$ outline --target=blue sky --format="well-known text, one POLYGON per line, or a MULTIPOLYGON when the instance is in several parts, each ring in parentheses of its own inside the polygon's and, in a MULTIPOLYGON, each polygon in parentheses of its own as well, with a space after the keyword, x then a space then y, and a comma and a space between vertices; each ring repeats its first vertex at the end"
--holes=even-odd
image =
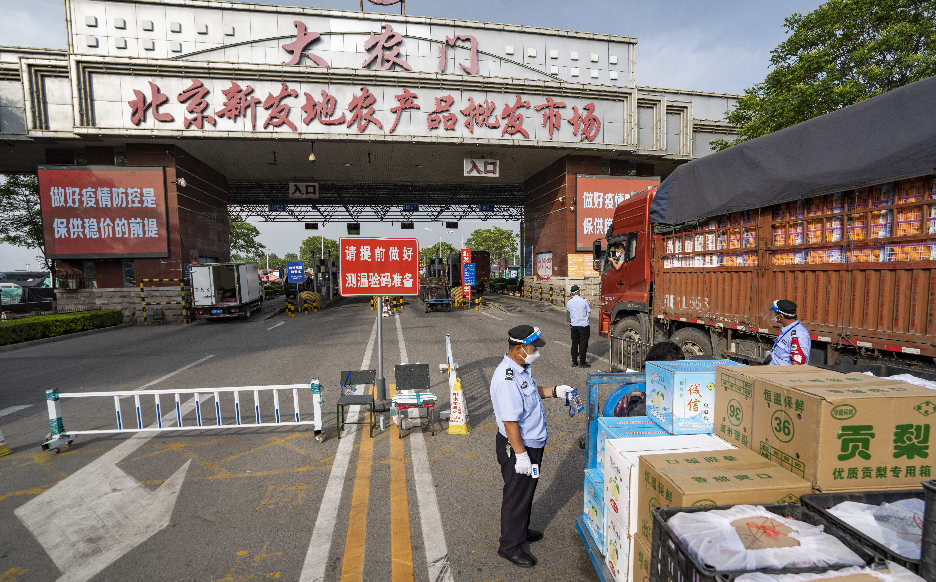
MULTIPOLYGON (((782 20, 795 12, 810 12, 822 3, 818 0, 643 0, 639 2, 622 0, 407 0, 406 14, 564 29, 637 37, 636 78, 637 85, 738 94, 763 79, 768 71, 770 51, 786 38, 782 20)), ((2 1, 5 16, 0 21, 0 45, 65 49, 64 3, 59 0, 2 1)), ((298 251, 299 242, 307 235, 301 224, 260 223, 261 239, 277 255, 298 251)), ((23 269, 28 261, 33 269, 38 265, 33 252, 0 244, 0 270, 23 269)), ((359 0, 290 1, 264 3, 350 10, 359 10, 359 0)), ((400 229, 378 224, 363 224, 361 234, 371 236, 399 236, 400 229)), ((460 237, 486 225, 479 222, 464 224, 458 233, 446 235, 444 240, 457 245, 460 237)), ((436 243, 439 238, 418 224, 415 233, 425 245, 436 243)), ((344 234, 344 223, 327 226, 321 233, 333 238, 344 234)), ((399 6, 382 9, 364 0, 366 11, 399 13, 399 6)), ((515 229, 517 223, 507 223, 515 229)))

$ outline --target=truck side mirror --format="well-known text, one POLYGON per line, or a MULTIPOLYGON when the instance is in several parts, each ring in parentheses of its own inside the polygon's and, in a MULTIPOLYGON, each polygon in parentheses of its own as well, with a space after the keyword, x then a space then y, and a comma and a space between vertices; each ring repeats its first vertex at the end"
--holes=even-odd
POLYGON ((597 271, 601 271, 601 261, 603 257, 603 251, 602 246, 600 238, 593 243, 593 269, 597 271))

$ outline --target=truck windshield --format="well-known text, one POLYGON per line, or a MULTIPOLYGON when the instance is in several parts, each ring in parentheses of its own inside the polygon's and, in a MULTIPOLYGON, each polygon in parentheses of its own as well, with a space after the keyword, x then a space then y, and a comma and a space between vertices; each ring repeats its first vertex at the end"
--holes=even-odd
POLYGON ((638 232, 624 234, 614 238, 613 242, 609 242, 610 251, 605 266, 606 271, 612 269, 618 270, 625 264, 634 260, 636 256, 636 251, 639 234, 638 232))

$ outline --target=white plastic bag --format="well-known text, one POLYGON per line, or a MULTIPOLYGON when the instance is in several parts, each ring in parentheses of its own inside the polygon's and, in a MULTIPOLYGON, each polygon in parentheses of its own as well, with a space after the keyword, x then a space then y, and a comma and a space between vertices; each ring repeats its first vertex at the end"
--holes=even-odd
POLYGON ((679 513, 668 520, 669 527, 700 561, 718 570, 751 570, 818 567, 864 566, 865 562, 836 538, 823 532, 823 528, 772 513, 761 506, 739 505, 729 509, 679 513), (765 547, 761 549, 748 549, 753 546, 742 541, 741 535, 756 536, 751 540, 763 542, 773 540, 779 547, 765 547), (736 527, 733 523, 743 524, 736 527))
POLYGON ((833 580, 847 576, 859 574, 863 574, 884 582, 922 582, 923 578, 892 562, 887 562, 888 571, 875 571, 870 568, 862 567, 851 567, 840 570, 814 574, 770 574, 759 572, 745 574, 736 578, 734 582, 810 582, 822 580, 833 580))
MULTIPOLYGON (((885 377, 889 380, 893 380, 900 381, 936 390, 936 382, 930 381, 908 374, 901 374, 885 377)), ((866 375, 874 376, 874 374, 870 372, 863 373, 866 375)))
POLYGON ((925 503, 922 499, 911 498, 897 501, 891 504, 871 505, 853 502, 843 502, 829 509, 829 512, 867 536, 883 545, 899 555, 912 559, 920 559, 923 518, 925 503))

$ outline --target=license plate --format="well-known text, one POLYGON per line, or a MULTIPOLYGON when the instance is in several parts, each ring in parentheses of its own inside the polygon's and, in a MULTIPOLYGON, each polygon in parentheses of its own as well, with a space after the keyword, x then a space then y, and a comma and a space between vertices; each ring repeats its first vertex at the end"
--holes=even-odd
POLYGON ((211 313, 214 314, 219 314, 223 313, 223 310, 217 309, 213 310, 211 310, 211 313))

